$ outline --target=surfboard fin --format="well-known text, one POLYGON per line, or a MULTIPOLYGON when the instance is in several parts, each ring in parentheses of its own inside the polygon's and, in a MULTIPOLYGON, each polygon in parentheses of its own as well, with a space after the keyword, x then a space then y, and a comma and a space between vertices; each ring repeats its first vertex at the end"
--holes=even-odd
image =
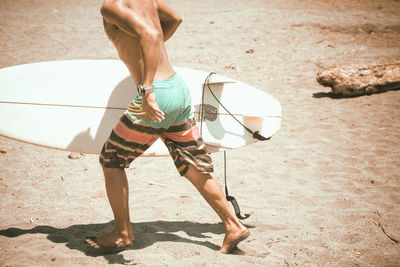
MULTIPOLYGON (((248 132, 256 139, 262 141, 268 140, 272 137, 267 138, 263 136, 258 132, 260 131, 255 131, 255 132, 250 129, 241 122, 225 107, 215 95, 213 91, 211 90, 210 85, 211 84, 212 84, 210 80, 212 76, 217 73, 211 72, 206 78, 203 87, 202 106, 200 114, 204 113, 203 109, 204 109, 203 101, 204 103, 204 93, 205 87, 206 85, 212 95, 215 99, 225 111, 243 127, 248 132)), ((201 132, 202 130, 202 123, 200 126, 201 132)), ((201 115, 200 118, 201 118, 205 115, 201 115)))

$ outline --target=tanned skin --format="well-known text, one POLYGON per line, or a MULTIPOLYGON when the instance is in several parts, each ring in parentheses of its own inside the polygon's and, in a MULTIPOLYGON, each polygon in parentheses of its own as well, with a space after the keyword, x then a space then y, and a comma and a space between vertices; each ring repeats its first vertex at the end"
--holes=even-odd
MULTIPOLYGON (((114 45, 120 58, 124 62, 136 84, 142 83, 145 88, 152 87, 153 80, 169 78, 175 73, 168 59, 164 43, 173 35, 182 21, 181 17, 161 0, 105 0, 100 10, 104 20, 104 27, 107 35, 114 45)), ((129 207, 129 188, 126 174, 124 168, 107 168, 103 166, 107 195, 114 215, 115 225, 113 231, 99 237, 87 239, 88 244, 97 249, 107 249, 122 248, 132 246, 135 240, 130 220, 129 207)), ((229 253, 242 241, 248 237, 250 233, 247 228, 242 225, 231 211, 219 184, 209 173, 202 173, 191 165, 185 176, 197 189, 222 220, 226 232, 220 252, 229 253)), ((164 119, 164 113, 160 110, 154 93, 147 93, 143 98, 143 108, 153 121, 159 122, 164 119)))

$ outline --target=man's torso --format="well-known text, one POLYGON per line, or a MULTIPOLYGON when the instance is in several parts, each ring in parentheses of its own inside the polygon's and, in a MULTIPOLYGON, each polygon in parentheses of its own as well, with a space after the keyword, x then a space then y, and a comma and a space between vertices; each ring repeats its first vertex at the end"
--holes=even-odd
MULTIPOLYGON (((112 24, 103 19, 104 25, 104 29, 108 38, 112 41, 118 52, 120 58, 128 68, 136 84, 142 82, 144 73, 143 60, 142 61, 141 50, 139 40, 135 37, 126 33, 115 25, 112 24)), ((161 34, 163 33, 157 11, 157 3, 155 0, 149 2, 153 3, 148 5, 149 1, 137 0, 123 0, 133 5, 138 5, 138 9, 134 12, 147 12, 145 13, 150 16, 155 26, 161 34), (138 2, 147 2, 146 5, 141 6, 138 2)), ((161 44, 160 58, 155 77, 155 80, 160 79, 165 79, 171 76, 174 72, 168 60, 168 56, 165 48, 164 41, 161 44)))

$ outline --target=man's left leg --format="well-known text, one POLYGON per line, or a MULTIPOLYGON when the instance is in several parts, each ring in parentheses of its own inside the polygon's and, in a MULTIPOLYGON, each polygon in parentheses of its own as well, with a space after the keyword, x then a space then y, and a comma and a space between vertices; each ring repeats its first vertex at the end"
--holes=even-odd
POLYGON ((184 176, 192 183, 221 219, 225 227, 226 234, 220 252, 225 253, 229 253, 242 241, 247 238, 250 234, 249 230, 241 224, 237 218, 230 209, 227 201, 219 184, 210 174, 213 170, 212 160, 208 153, 197 126, 193 119, 189 119, 185 122, 172 125, 162 136, 163 141, 168 148, 173 159, 176 167, 179 173, 184 176))
POLYGON ((250 234, 249 230, 239 222, 237 218, 230 209, 228 203, 218 182, 208 173, 202 173, 194 167, 191 164, 184 176, 192 183, 218 215, 224 224, 226 234, 221 248, 218 252, 226 253, 230 253, 239 243, 247 238, 250 234))

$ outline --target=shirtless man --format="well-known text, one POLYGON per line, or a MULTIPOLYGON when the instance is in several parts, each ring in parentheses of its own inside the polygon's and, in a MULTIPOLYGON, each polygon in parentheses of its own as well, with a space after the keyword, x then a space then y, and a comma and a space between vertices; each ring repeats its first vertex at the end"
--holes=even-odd
POLYGON ((97 249, 105 249, 120 248, 132 246, 134 237, 130 220, 128 199, 129 195, 127 177, 124 169, 156 140, 161 137, 169 149, 179 173, 190 181, 197 189, 222 220, 226 233, 220 252, 229 253, 250 234, 247 228, 242 225, 230 209, 219 184, 210 174, 213 170, 212 161, 206 150, 190 111, 191 105, 190 92, 183 80, 174 71, 169 62, 164 44, 174 33, 182 21, 179 15, 170 8, 161 0, 105 0, 101 8, 106 34, 116 48, 120 58, 128 68, 133 79, 138 86, 138 96, 133 100, 131 105, 117 124, 103 148, 100 158, 104 173, 107 195, 115 218, 115 226, 113 231, 101 236, 87 239, 88 244, 97 249))

